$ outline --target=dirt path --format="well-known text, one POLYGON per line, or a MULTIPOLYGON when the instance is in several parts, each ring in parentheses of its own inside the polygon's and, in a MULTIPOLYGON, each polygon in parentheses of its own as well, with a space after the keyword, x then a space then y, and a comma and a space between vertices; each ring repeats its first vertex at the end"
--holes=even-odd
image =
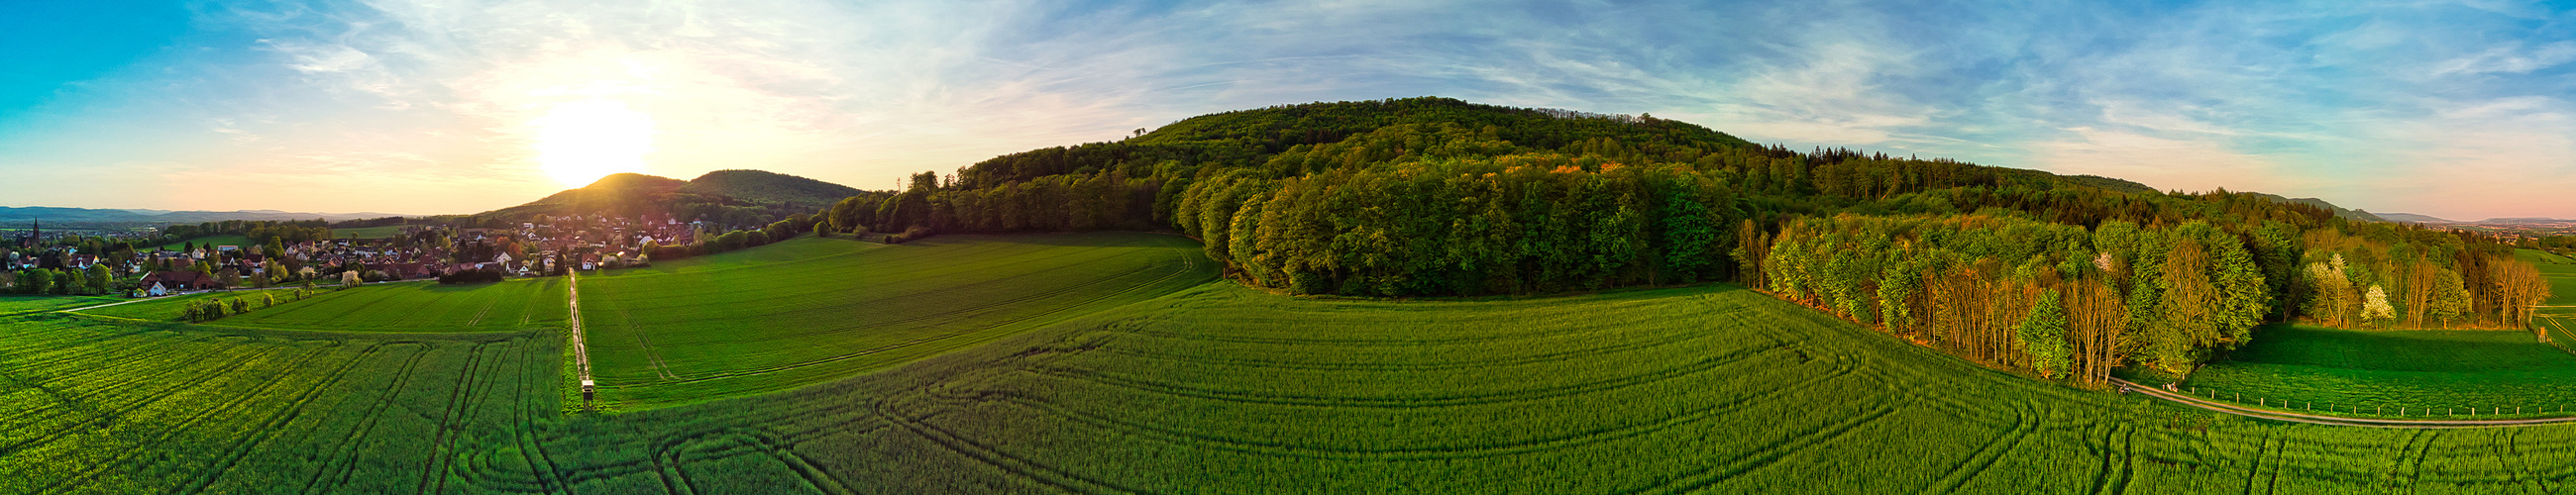
POLYGON ((2180 403, 2184 405, 2235 415, 2282 421, 2325 425, 2413 429, 2473 428, 2524 426, 2571 423, 2576 423, 2576 417, 2557 418, 2484 420, 2398 420, 2354 418, 2303 414, 2242 407, 2237 405, 2213 401, 2113 378, 2109 381, 2124 391, 2142 393, 2155 398, 2180 403))
POLYGON ((578 305, 578 270, 567 270, 568 319, 572 348, 576 358, 577 370, 585 408, 588 408, 593 396, 595 383, 592 376, 590 363, 588 362, 580 309, 578 305))

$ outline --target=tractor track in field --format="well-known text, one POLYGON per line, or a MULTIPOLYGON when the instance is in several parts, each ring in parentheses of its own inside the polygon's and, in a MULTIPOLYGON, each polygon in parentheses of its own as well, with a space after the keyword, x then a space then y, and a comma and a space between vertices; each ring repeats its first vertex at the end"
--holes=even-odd
POLYGON ((339 479, 333 481, 332 488, 345 483, 360 454, 360 444, 368 439, 374 428, 384 415, 384 410, 392 405, 396 396, 409 387, 409 383, 419 364, 432 351, 427 345, 413 344, 422 346, 406 362, 396 374, 390 385, 377 398, 375 406, 356 428, 337 445, 330 449, 330 454, 315 471, 313 478, 307 481, 301 493, 323 493, 321 481, 335 471, 340 473, 339 479))
MULTIPOLYGON (((189 432, 204 421, 221 413, 228 413, 249 403, 252 398, 260 396, 284 381, 278 376, 272 376, 260 381, 247 392, 235 394, 219 406, 202 410, 159 432, 158 437, 135 443, 139 445, 161 444, 183 433, 189 432)), ((79 475, 61 479, 39 490, 40 493, 58 493, 71 484, 75 486, 135 460, 137 456, 151 449, 131 449, 104 462, 100 462, 79 475)), ((330 351, 326 348, 310 351, 282 367, 286 369, 298 368, 322 354, 330 351)))
POLYGON ((1714 355, 1682 366, 1601 380, 1546 387, 1466 395, 1417 397, 1349 397, 1305 396, 1219 390, 1194 386, 1159 382, 1085 370, 1032 366, 1023 366, 1021 370, 1028 373, 1139 391, 1227 402, 1297 406, 1410 409, 1425 407, 1460 406, 1532 401, 1617 390, 1705 373, 1747 362, 1792 347, 1787 345, 1776 345, 1768 348, 1740 349, 1734 353, 1714 355))
POLYGON ((2399 420, 2356 418, 2295 413, 2252 408, 2212 401, 2138 384, 2117 378, 2108 380, 2123 390, 2143 393, 2153 398, 2211 411, 2258 419, 2335 426, 2430 429, 2482 428, 2529 426, 2576 423, 2576 417, 2491 420, 2399 420))
POLYGON ((877 407, 876 414, 883 419, 916 435, 943 449, 994 468, 1011 477, 1048 486, 1068 492, 1085 493, 1117 492, 1122 493, 1142 493, 1142 491, 1091 478, 1006 453, 927 422, 908 418, 884 408, 884 401, 872 401, 877 407))
MULTIPOLYGON (((5 456, 47 444, 81 426, 102 421, 112 422, 123 416, 111 411, 106 415, 88 418, 59 426, 48 432, 13 443, 0 446, 0 456, 5 456)), ((109 409, 130 411, 150 406, 201 383, 178 382, 145 395, 140 403, 115 405, 109 409)), ((234 370, 252 362, 267 359, 275 354, 281 347, 270 347, 244 354, 218 367, 204 376, 227 376, 234 370)), ((174 367, 149 377, 157 377, 185 369, 174 367)), ((8 425, 12 430, 28 426, 23 424, 8 425)), ((46 416, 32 421, 41 421, 55 416, 46 416)), ((105 392, 92 392, 91 395, 105 392)))
POLYGON ((2030 435, 2032 431, 2040 428, 2044 418, 2035 416, 2028 411, 2016 415, 2014 425, 2005 431, 2002 436, 1987 443, 1960 464, 1949 470, 1945 476, 1923 492, 1928 493, 1954 493, 1967 483, 1983 473, 2020 446, 2030 435))
POLYGON ((1637 351, 1666 349, 1682 343, 1718 339, 1714 335, 1674 332, 1652 339, 1642 339, 1607 345, 1496 359, 1451 361, 1435 363, 1379 362, 1302 362, 1221 356, 1184 356, 1127 349, 1116 345, 1105 345, 1091 351, 1145 359, 1193 364, 1249 368, 1325 371, 1429 371, 1462 370, 1549 363, 1637 351))
POLYGON ((433 438, 430 449, 430 457, 425 464, 421 480, 414 493, 431 493, 433 485, 443 488, 449 470, 452 466, 452 452, 454 443, 468 426, 458 419, 460 415, 470 417, 475 400, 476 377, 484 368, 484 349, 490 343, 478 343, 467 353, 466 361, 455 385, 451 387, 448 403, 437 420, 438 432, 433 438))
POLYGON ((253 428, 232 446, 222 458, 180 491, 186 493, 202 493, 235 467, 257 447, 275 437, 284 426, 303 414, 304 409, 321 397, 322 392, 344 381, 352 369, 376 355, 385 344, 380 343, 370 345, 329 373, 328 377, 291 400, 253 428))
POLYGON ((1714 485, 1771 465, 1787 457, 1840 438, 1854 430, 1892 414, 1897 408, 1879 407, 1867 412, 1850 416, 1792 436, 1775 440, 1745 455, 1738 456, 1706 472, 1671 480, 1659 485, 1646 487, 1621 493, 1682 493, 1702 491, 1714 485))
MULTIPOLYGON (((1020 393, 990 392, 976 396, 948 396, 924 392, 923 398, 962 403, 1000 401, 1100 428, 1182 445, 1190 445, 1263 455, 1330 460, 1454 460, 1506 456, 1565 449, 1662 432, 1675 427, 1716 420, 1744 412, 1742 405, 1766 403, 1769 399, 1812 384, 1847 376, 1856 369, 1850 366, 1839 366, 1792 384, 1718 402, 1729 406, 1712 407, 1655 421, 1602 428, 1522 441, 1482 445, 1408 448, 1340 448, 1293 444, 1281 441, 1231 438, 1077 411, 1045 399, 1020 393)), ((1891 409, 1869 417, 1873 420, 1891 409)))

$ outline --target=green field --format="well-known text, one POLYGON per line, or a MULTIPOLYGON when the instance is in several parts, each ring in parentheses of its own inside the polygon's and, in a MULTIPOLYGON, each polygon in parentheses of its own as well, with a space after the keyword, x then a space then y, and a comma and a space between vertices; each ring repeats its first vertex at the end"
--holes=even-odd
MULTIPOLYGON (((785 262, 814 262, 827 257, 847 256, 887 245, 873 242, 857 242, 846 239, 829 239, 806 236, 750 249, 712 255, 651 262, 650 267, 602 271, 596 277, 643 276, 731 269, 785 262)), ((585 278, 594 278, 586 273, 585 278)))
MULTIPOLYGON (((85 314, 166 322, 179 321, 189 302, 204 299, 219 299, 228 301, 237 298, 250 300, 254 312, 275 308, 261 308, 262 296, 273 297, 276 303, 281 305, 293 302, 293 288, 273 288, 275 289, 203 292, 139 300, 123 299, 108 302, 134 301, 128 303, 79 311, 85 314)), ((316 289, 316 293, 328 289, 316 289)))
POLYGON ((581 281, 583 319, 601 399, 620 409, 655 407, 792 388, 912 360, 1027 329, 1046 322, 1157 296, 1209 280, 1214 272, 1191 240, 1169 235, 1104 233, 1012 236, 946 236, 890 247, 842 239, 805 238, 762 248, 669 263, 581 281))
POLYGON ((548 480, 502 477, 502 469, 528 475, 548 461, 534 434, 557 413, 554 390, 560 348, 552 332, 382 338, 367 335, 298 332, 291 336, 214 330, 175 324, 137 324, 44 314, 0 320, 0 414, 0 474, 0 493, 334 493, 542 491, 548 480))
POLYGON ((192 244, 199 247, 212 245, 217 246, 227 245, 242 246, 246 249, 252 244, 246 236, 235 234, 226 234, 222 235, 203 236, 152 248, 137 248, 145 250, 180 250, 192 244))
MULTIPOLYGON (((1555 297, 1412 301, 1285 297, 1215 281, 1091 312, 906 363, 796 389, 603 415, 561 415, 562 353, 557 332, 405 333, 285 331, 39 314, 0 317, 0 474, 0 493, 255 492, 348 493, 992 493, 996 492, 2085 493, 2521 493, 2560 490, 2576 473, 2576 426, 2449 430, 2403 430, 2284 424, 2189 410, 2129 395, 2079 390, 1987 369, 1734 286, 1713 285, 1555 297)), ((811 261, 777 261, 692 273, 584 278, 585 319, 600 320, 592 285, 698 277, 734 290, 668 296, 780 301, 779 276, 870 273, 834 287, 919 298, 959 276, 1020 271, 1009 260, 1089 270, 1112 260, 1062 263, 1101 250, 1127 250, 1121 258, 1154 258, 1161 236, 950 236, 811 261), (883 264, 949 272, 945 278, 911 279, 883 264)), ((2282 361, 2330 359, 2383 348, 2354 336, 2278 352, 2282 361)), ((2435 367, 2454 357, 2424 353, 2403 362, 2435 367)), ((908 305, 835 302, 824 306, 901 310, 908 305)), ((692 315, 639 303, 631 309, 683 319, 692 315)), ((1123 276, 1135 268, 1050 275, 1123 276)))
POLYGON ((2425 408, 2461 410, 2474 407, 2487 416, 2495 408, 2523 408, 2525 415, 2557 415, 2562 406, 2576 412, 2576 367, 2576 355, 2537 341, 2531 333, 2518 331, 2361 331, 2302 326, 2277 326, 2260 329, 2253 343, 2194 373, 2184 385, 2215 391, 2217 398, 2255 403, 2259 397, 2274 406, 2287 399, 2293 408, 2335 408, 2346 411, 2357 405, 2365 415, 2396 415, 2402 408, 2411 415, 2422 415, 2425 408))
POLYGON ((0 316, 83 307, 125 301, 120 298, 82 296, 36 296, 0 295, 0 316))
POLYGON ((2552 343, 2564 350, 2576 355, 2576 260, 2531 250, 2524 250, 2519 253, 2530 259, 2535 259, 2542 274, 2552 285, 2552 298, 2536 311, 2534 326, 2552 336, 2552 343))
POLYGON ((422 282, 377 284, 319 294, 305 300, 221 319, 210 324, 242 327, 313 330, 421 332, 487 331, 561 328, 566 320, 565 284, 561 278, 514 279, 497 283, 449 285, 422 282))
POLYGON ((381 239, 399 235, 406 226, 402 225, 353 228, 338 228, 332 229, 332 237, 345 240, 353 235, 360 239, 381 239))

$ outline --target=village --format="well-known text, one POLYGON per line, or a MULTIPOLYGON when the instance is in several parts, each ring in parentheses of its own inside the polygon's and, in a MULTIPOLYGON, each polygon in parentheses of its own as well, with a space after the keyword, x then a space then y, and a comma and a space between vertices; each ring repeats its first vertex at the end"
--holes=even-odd
POLYGON ((0 248, 0 287, 11 293, 110 294, 144 298, 203 291, 303 285, 431 280, 473 271, 516 277, 561 275, 566 270, 598 270, 644 265, 650 246, 694 245, 708 223, 651 215, 635 218, 600 215, 543 215, 509 227, 461 227, 453 225, 410 225, 373 229, 383 234, 369 239, 354 232, 293 240, 286 236, 204 236, 180 240, 157 235, 140 238, 107 238, 46 232, 39 221, 0 248))

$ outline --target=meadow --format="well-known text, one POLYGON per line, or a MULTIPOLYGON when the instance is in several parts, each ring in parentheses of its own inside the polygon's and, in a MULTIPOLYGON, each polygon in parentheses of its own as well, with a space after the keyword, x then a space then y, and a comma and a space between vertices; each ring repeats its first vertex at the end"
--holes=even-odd
POLYGON ((192 245, 201 247, 206 246, 219 246, 226 245, 247 247, 252 245, 250 239, 244 235, 234 234, 224 234, 222 235, 202 236, 151 248, 138 247, 139 250, 165 250, 176 251, 192 245))
POLYGON ((0 493, 436 493, 462 491, 542 491, 545 480, 499 478, 467 464, 514 467, 521 474, 547 462, 534 434, 542 421, 556 421, 555 365, 560 348, 549 332, 385 336, 326 332, 252 332, 44 313, 0 319, 0 434, 0 493))
POLYGON ((2530 332, 2486 330, 2444 331, 2362 331, 2306 326, 2263 327, 2252 343, 2192 374, 2182 385, 2199 389, 2203 395, 2255 404, 2259 398, 2277 408, 2287 399, 2290 409, 2338 410, 2349 416, 2357 405, 2362 416, 2396 416, 2402 411, 2411 416, 2442 415, 2446 409, 2465 415, 2468 408, 2478 408, 2478 416, 2493 416, 2499 407, 2510 417, 2518 406, 2525 416, 2559 416, 2562 408, 2576 412, 2576 390, 2565 385, 2576 381, 2576 356, 2537 340, 2530 332))
POLYGON ((42 296, 6 295, 0 297, 0 316, 49 311, 119 302, 125 300, 118 298, 79 296, 42 296))
MULTIPOLYGON (((119 298, 101 303, 123 302, 123 304, 80 310, 82 314, 163 322, 179 322, 189 302, 206 299, 216 299, 227 301, 238 299, 248 300, 253 312, 266 310, 261 306, 270 301, 281 305, 294 301, 294 291, 299 289, 289 287, 258 290, 247 290, 193 293, 137 300, 119 298)), ((317 295, 330 289, 317 289, 307 293, 317 295)))
MULTIPOLYGON (((2209 413, 2111 392, 2080 390, 1985 368, 1732 285, 1706 285, 1551 297, 1409 300, 1288 297, 1221 282, 1197 283, 933 355, 791 390, 604 414, 561 414, 561 340, 556 332, 365 333, 231 328, 43 313, 0 318, 0 469, 0 492, 572 493, 1417 492, 2170 493, 2180 492, 2517 493, 2559 491, 2576 471, 2576 426, 2414 431, 2287 424, 2209 413)), ((999 236, 874 248, 833 270, 876 274, 853 285, 938 286, 944 279, 905 279, 877 262, 951 271, 962 260, 1044 260, 1047 256, 976 256, 971 250, 1041 250, 1079 243, 1059 236, 999 236)), ((787 261, 631 279, 820 271, 820 264, 787 261)), ((621 277, 583 278, 584 310, 595 304, 591 284, 621 277)), ((1088 244, 1149 240, 1105 235, 1088 244)), ((762 284, 721 278, 748 292, 762 284)), ((1124 256, 1153 257, 1151 245, 1124 256)))
POLYGON ((1010 236, 946 236, 891 246, 841 239, 805 238, 762 248, 678 261, 581 280, 583 321, 601 401, 611 408, 640 409, 793 388, 924 357, 1069 317, 1163 294, 1213 279, 1213 270, 1187 238, 1150 234, 1099 233, 1010 236))
POLYGON ((867 250, 888 246, 877 242, 856 241, 848 238, 821 238, 807 236, 744 250, 672 260, 655 260, 646 267, 601 271, 594 275, 585 273, 584 278, 594 280, 611 277, 645 276, 733 269, 777 263, 794 262, 816 262, 831 258, 856 255, 867 250))
POLYGON ((346 239, 354 236, 359 239, 380 239, 392 237, 401 234, 406 225, 388 225, 383 226, 352 228, 332 228, 332 234, 333 238, 346 239))
POLYGON ((228 317, 209 323, 214 325, 282 329, 412 332, 504 331, 562 327, 567 319, 565 281, 559 277, 508 280, 496 283, 446 285, 424 282, 370 284, 355 288, 322 292, 297 302, 228 317))

